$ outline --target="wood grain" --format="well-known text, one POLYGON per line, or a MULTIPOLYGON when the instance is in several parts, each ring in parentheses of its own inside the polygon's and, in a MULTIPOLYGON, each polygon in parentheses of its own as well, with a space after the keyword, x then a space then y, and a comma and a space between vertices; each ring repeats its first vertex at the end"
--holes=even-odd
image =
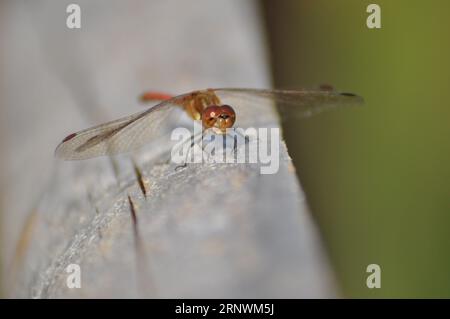
MULTIPOLYGON (((175 170, 164 144, 157 141, 136 154, 74 162, 61 162, 53 158, 53 149, 63 137, 74 131, 144 109, 137 99, 148 88, 173 94, 209 87, 270 87, 269 70, 257 2, 236 0, 216 2, 203 0, 195 3, 184 1, 77 1, 82 10, 82 29, 70 30, 65 27, 65 7, 70 2, 38 1, 31 3, 15 1, 2 5, 8 13, 7 30, 1 30, 5 49, 7 82, 2 92, 3 115, 8 118, 6 163, 3 167, 1 188, 5 205, 3 257, 6 262, 3 275, 9 279, 4 291, 11 297, 57 298, 169 297, 198 298, 335 297, 336 289, 332 274, 290 159, 283 144, 279 171, 273 175, 260 175, 259 164, 220 164, 188 165, 184 170, 175 170), (80 264, 82 272, 82 289, 68 289, 66 267, 72 263, 80 264)), ((279 125, 272 109, 268 109, 273 125, 279 125)))

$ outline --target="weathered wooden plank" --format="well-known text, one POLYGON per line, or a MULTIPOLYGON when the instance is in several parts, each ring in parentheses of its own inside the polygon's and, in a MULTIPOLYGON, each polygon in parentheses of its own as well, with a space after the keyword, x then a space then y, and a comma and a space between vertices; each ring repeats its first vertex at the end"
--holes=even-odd
MULTIPOLYGON (((214 2, 205 0, 192 3, 181 1, 78 1, 82 9, 82 29, 77 31, 65 29, 65 2, 39 1, 34 4, 16 2, 6 5, 11 17, 8 31, 4 31, 8 64, 6 72, 11 78, 3 99, 12 107, 6 110, 12 121, 7 130, 13 140, 9 146, 11 157, 5 167, 10 173, 2 182, 2 191, 6 191, 9 215, 5 219, 5 258, 9 260, 7 293, 11 296, 44 298, 83 297, 325 297, 336 295, 333 279, 291 162, 283 144, 279 172, 273 175, 261 175, 258 164, 221 164, 189 165, 183 170, 175 170, 175 165, 168 163, 167 145, 155 143, 131 157, 126 155, 114 159, 102 158, 78 162, 62 162, 52 159, 53 148, 66 133, 142 109, 136 100, 138 94, 150 88, 178 93, 205 87, 268 87, 270 82, 256 3, 248 1, 230 1, 214 2), (73 263, 81 265, 82 289, 68 289, 66 267, 73 263), (139 182, 139 173, 144 181, 146 197, 139 182)), ((268 104, 267 112, 271 127, 279 125, 268 104)), ((261 118, 255 116, 255 127, 261 118)))

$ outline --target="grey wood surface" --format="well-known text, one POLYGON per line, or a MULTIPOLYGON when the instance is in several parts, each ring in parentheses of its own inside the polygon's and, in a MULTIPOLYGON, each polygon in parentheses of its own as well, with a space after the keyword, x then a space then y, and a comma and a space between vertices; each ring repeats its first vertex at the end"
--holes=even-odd
MULTIPOLYGON (((283 144, 279 172, 273 175, 260 175, 258 164, 219 164, 189 165, 183 170, 175 170, 173 164, 167 163, 168 153, 164 143, 157 142, 135 154, 76 162, 62 162, 53 158, 53 149, 65 135, 77 130, 141 110, 136 97, 145 90, 154 89, 177 93, 208 87, 270 87, 269 67, 257 3, 253 1, 175 1, 77 1, 82 10, 82 30, 70 30, 65 27, 67 1, 41 1, 7 1, 1 6, 9 14, 1 32, 7 82, 1 91, 5 155, 1 183, 2 202, 4 207, 3 226, 4 293, 11 297, 55 298, 124 297, 236 297, 335 297, 336 289, 333 276, 290 159, 283 144), (66 267, 73 263, 81 265, 83 286, 79 289, 68 289, 66 267), (142 177, 146 195, 138 181, 142 177)), ((271 126, 278 126, 277 118, 268 105, 267 114, 271 126)), ((255 127, 261 118, 255 116, 255 127)))

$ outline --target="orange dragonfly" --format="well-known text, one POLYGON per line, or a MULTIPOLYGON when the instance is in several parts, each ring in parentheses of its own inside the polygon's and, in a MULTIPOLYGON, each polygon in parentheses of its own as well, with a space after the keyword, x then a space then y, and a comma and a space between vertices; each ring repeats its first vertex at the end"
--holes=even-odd
POLYGON ((201 120, 204 129, 211 129, 217 134, 225 134, 226 130, 236 125, 244 128, 250 126, 258 119, 264 118, 267 112, 267 103, 276 104, 282 116, 289 118, 307 117, 324 110, 344 106, 360 105, 364 102, 361 97, 352 93, 341 93, 328 90, 283 90, 261 89, 229 88, 199 90, 176 96, 172 96, 161 93, 148 93, 143 96, 143 100, 159 100, 160 103, 144 111, 123 118, 70 134, 58 145, 55 151, 56 157, 66 160, 81 160, 106 155, 112 155, 129 152, 136 149, 165 134, 170 119, 182 109, 194 120, 201 120))

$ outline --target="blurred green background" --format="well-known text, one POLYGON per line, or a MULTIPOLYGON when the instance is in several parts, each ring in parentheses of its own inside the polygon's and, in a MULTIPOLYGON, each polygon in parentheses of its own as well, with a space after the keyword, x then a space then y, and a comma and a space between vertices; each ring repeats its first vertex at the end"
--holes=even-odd
POLYGON ((450 146, 448 141, 450 134, 450 67, 449 20, 450 1, 438 0, 428 1, 294 0, 290 1, 262 1, 270 42, 275 84, 279 88, 313 87, 327 82, 339 90, 356 92, 367 100, 363 108, 336 110, 302 121, 291 121, 284 127, 289 149, 314 215, 320 227, 346 297, 450 297, 450 146), (381 5, 382 29, 368 29, 366 25, 366 8, 371 2, 381 5), (366 266, 372 263, 381 265, 381 289, 368 289, 366 285, 366 266))

